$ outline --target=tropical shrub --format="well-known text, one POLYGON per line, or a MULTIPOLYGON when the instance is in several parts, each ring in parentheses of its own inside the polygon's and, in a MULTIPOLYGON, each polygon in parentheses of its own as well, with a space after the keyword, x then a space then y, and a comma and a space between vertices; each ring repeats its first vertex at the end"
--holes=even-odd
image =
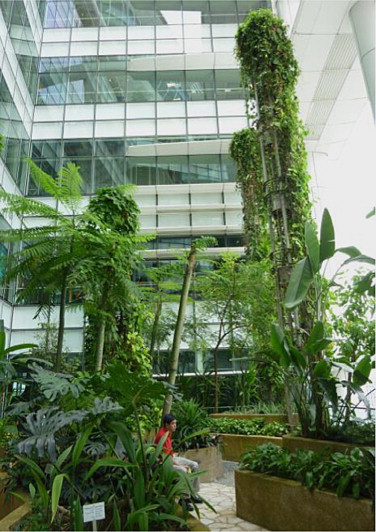
POLYGON ((375 489, 375 473, 374 452, 356 449, 347 454, 335 453, 328 456, 300 449, 297 453, 291 453, 280 447, 269 443, 256 447, 242 457, 241 469, 273 475, 298 481, 311 490, 315 488, 333 491, 339 496, 348 496, 356 498, 364 497, 374 499, 375 489))
POLYGON ((227 418, 211 418, 209 424, 210 431, 220 433, 249 435, 260 436, 274 436, 278 437, 287 433, 287 425, 277 422, 267 423, 262 419, 247 420, 227 418))
POLYGON ((247 407, 238 408, 233 410, 227 410, 222 413, 233 414, 237 413, 246 414, 286 414, 285 405, 281 402, 267 402, 259 401, 256 403, 252 404, 247 407))
POLYGON ((217 444, 217 439, 208 433, 210 422, 207 412, 198 403, 192 400, 184 400, 175 403, 173 414, 177 417, 177 429, 174 434, 174 448, 178 451, 182 451, 195 448, 209 447, 217 444))
POLYGON ((97 524, 112 530, 170 530, 184 525, 185 519, 177 516, 177 500, 192 493, 189 477, 172 469, 169 457, 162 452, 163 442, 156 447, 142 441, 141 416, 153 401, 162 401, 166 392, 166 385, 140 374, 131 374, 120 361, 109 365, 107 374, 81 374, 76 377, 59 375, 35 366, 31 374, 34 389, 32 401, 20 401, 11 406, 10 414, 16 415, 19 421, 19 435, 8 454, 8 470, 11 477, 9 489, 22 485, 29 491, 36 512, 40 517, 37 528, 83 530, 82 517, 82 504, 105 501, 107 520, 97 524), (133 418, 137 438, 123 420, 133 418))

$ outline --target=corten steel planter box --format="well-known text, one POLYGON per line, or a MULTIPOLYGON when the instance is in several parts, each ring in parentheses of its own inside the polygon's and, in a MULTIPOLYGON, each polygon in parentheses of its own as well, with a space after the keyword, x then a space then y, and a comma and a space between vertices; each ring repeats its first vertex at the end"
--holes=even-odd
POLYGON ((282 437, 261 436, 229 434, 220 434, 222 445, 222 455, 224 460, 235 461, 240 461, 241 455, 249 451, 249 449, 253 448, 266 443, 272 443, 279 446, 282 446, 282 437))
POLYGON ((288 420, 287 415, 283 414, 226 414, 211 414, 210 417, 215 418, 224 418, 233 419, 250 420, 261 419, 265 421, 265 423, 277 422, 282 423, 287 423, 288 420))
POLYGON ((310 492, 298 482, 252 472, 236 470, 235 475, 236 499, 236 512, 237 516, 269 530, 302 531, 375 531, 374 515, 372 508, 372 501, 368 499, 357 500, 346 497, 340 498, 334 493, 316 490, 310 492))
POLYGON ((223 466, 222 455, 218 446, 187 450, 180 455, 192 460, 199 462, 199 471, 205 471, 207 472, 200 476, 200 482, 212 482, 224 475, 223 474, 223 466))
POLYGON ((293 436, 288 434, 282 437, 284 448, 293 453, 300 449, 313 451, 319 453, 325 452, 330 453, 339 452, 344 453, 348 452, 357 447, 362 449, 367 448, 367 446, 327 440, 321 440, 310 438, 305 438, 297 436, 293 436))

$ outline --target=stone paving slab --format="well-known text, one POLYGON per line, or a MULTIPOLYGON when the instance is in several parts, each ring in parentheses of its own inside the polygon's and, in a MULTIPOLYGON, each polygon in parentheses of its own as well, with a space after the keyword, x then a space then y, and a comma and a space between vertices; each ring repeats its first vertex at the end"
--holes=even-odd
POLYGON ((265 529, 241 519, 236 516, 235 491, 235 487, 232 485, 222 484, 221 481, 212 483, 201 483, 200 495, 204 498, 216 509, 217 514, 204 505, 199 505, 200 515, 200 521, 209 527, 211 531, 264 531, 265 529))

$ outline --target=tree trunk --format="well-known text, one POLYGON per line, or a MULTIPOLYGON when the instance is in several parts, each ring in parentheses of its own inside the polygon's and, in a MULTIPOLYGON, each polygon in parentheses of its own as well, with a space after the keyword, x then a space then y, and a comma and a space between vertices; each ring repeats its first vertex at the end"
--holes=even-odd
MULTIPOLYGON (((106 319, 104 315, 100 315, 98 331, 97 340, 96 352, 96 356, 95 371, 101 371, 103 363, 103 357, 105 337, 106 323, 106 319)), ((98 308, 101 312, 106 307, 105 303, 107 298, 107 286, 104 286, 104 289, 100 299, 98 308)))
POLYGON ((157 336, 158 327, 162 309, 162 300, 158 298, 157 305, 151 334, 150 349, 149 348, 151 360, 152 358, 154 353, 157 336))
MULTIPOLYGON (((183 329, 190 286, 195 262, 196 248, 192 246, 187 260, 187 264, 185 272, 181 296, 180 298, 179 309, 174 334, 170 363, 170 369, 168 378, 168 382, 171 386, 175 384, 178 366, 181 340, 183 329)), ((172 394, 168 393, 165 398, 162 416, 169 413, 171 409, 172 399, 172 394)))
POLYGON ((58 372, 61 371, 62 361, 63 341, 64 337, 65 319, 66 300, 67 290, 67 276, 65 273, 63 280, 61 294, 61 298, 59 314, 59 322, 58 335, 56 357, 54 367, 54 371, 58 372))
POLYGON ((105 337, 105 331, 106 325, 105 318, 101 317, 99 325, 98 335, 97 339, 96 360, 95 367, 95 371, 101 371, 103 362, 104 341, 105 337))
POLYGON ((214 364, 214 413, 218 413, 219 399, 218 378, 218 350, 219 346, 218 343, 213 352, 214 364))

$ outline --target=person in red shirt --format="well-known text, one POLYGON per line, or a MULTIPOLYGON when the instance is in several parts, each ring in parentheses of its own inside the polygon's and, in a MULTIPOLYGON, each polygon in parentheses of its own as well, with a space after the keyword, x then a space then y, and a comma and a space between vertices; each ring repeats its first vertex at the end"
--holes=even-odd
MULTIPOLYGON (((199 468, 198 462, 182 457, 178 456, 178 454, 173 451, 172 436, 176 429, 177 425, 176 417, 171 414, 166 414, 163 418, 163 425, 156 435, 154 443, 157 445, 166 433, 168 434, 163 446, 163 452, 171 456, 173 463, 173 468, 176 470, 186 472, 192 471, 193 472, 197 472, 199 468)), ((192 478, 192 486, 196 493, 199 491, 199 477, 192 478)), ((196 496, 192 496, 190 500, 196 503, 202 502, 200 497, 196 496)))

